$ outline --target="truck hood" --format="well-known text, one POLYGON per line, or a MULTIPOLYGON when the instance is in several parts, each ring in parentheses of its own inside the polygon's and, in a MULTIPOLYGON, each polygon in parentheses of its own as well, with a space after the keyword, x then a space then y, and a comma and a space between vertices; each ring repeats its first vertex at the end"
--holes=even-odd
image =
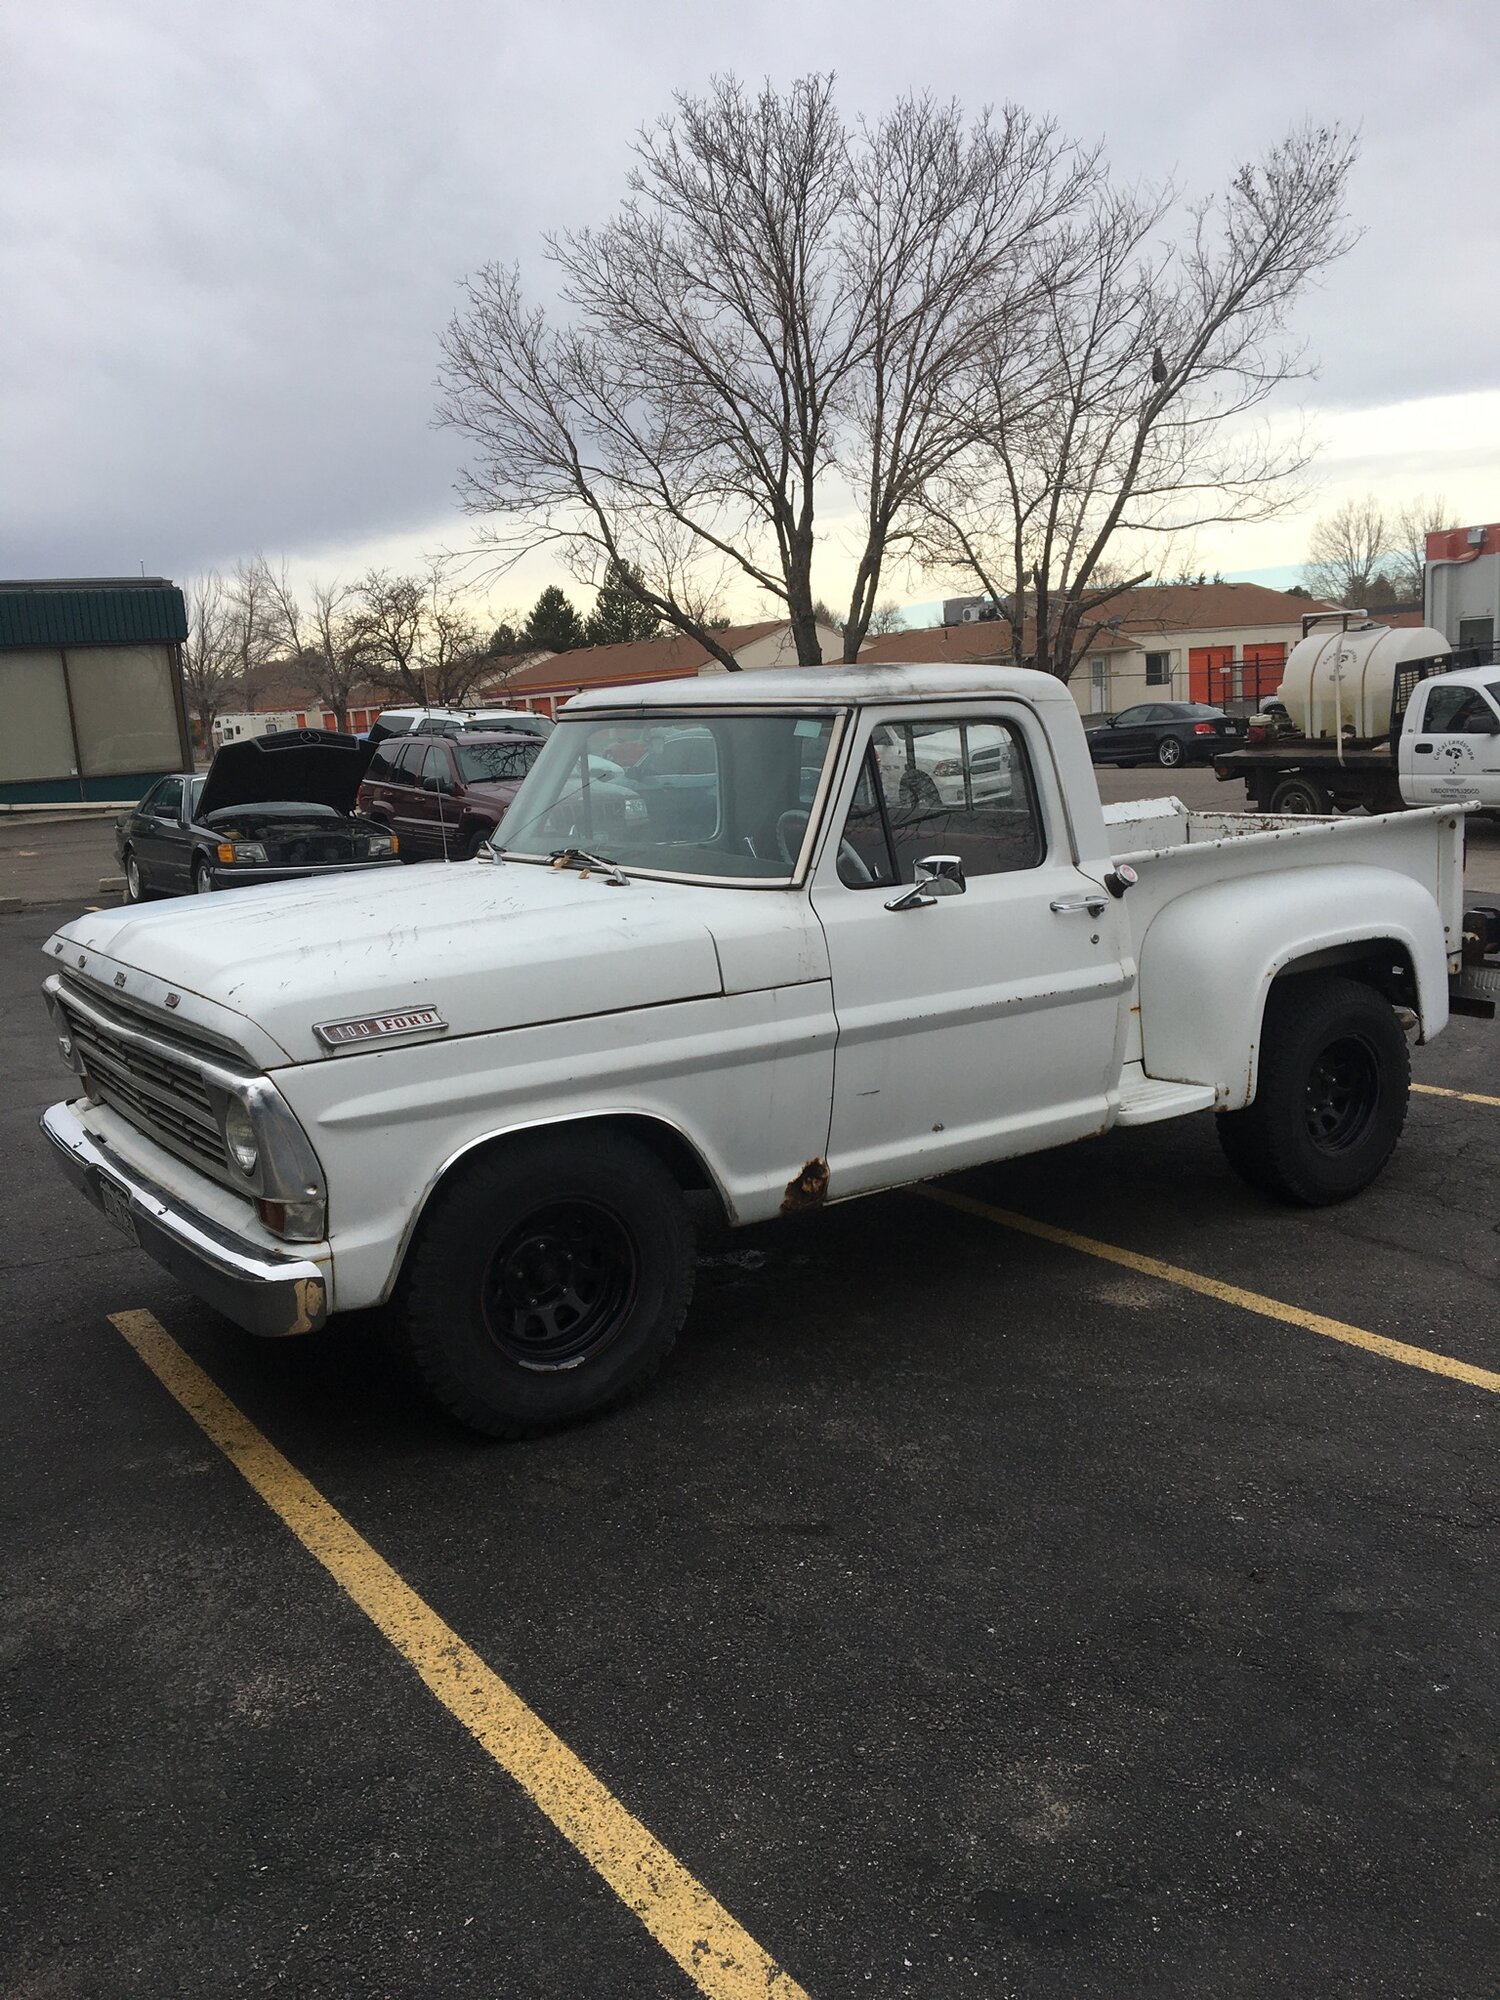
POLYGON ((295 1062, 337 1058, 314 1033, 315 1026, 431 1007, 446 1025, 429 1031, 436 1036, 487 1032, 721 994, 718 952, 704 917, 702 893, 637 881, 616 889, 599 876, 530 865, 474 862, 311 878, 306 882, 87 914, 68 925, 47 947, 60 969, 112 993, 161 1005, 164 987, 179 995, 180 1018, 230 1036, 270 1067, 275 1059, 266 1038, 295 1062), (236 1033, 236 1015, 260 1032, 236 1033))
POLYGON ((357 790, 373 757, 375 745, 345 734, 313 729, 305 729, 224 745, 213 758, 196 810, 199 820, 225 808, 281 801, 323 804, 342 816, 353 812, 357 790))

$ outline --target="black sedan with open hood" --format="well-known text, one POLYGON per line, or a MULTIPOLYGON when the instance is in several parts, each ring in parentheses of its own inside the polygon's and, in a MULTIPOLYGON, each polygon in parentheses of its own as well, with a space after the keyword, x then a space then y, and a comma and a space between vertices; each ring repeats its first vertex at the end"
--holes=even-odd
POLYGON ((357 791, 375 747, 352 736, 313 728, 233 742, 219 749, 206 776, 188 773, 163 777, 116 827, 116 847, 125 877, 127 901, 281 881, 388 864, 398 859, 398 841, 388 828, 354 811, 357 791))

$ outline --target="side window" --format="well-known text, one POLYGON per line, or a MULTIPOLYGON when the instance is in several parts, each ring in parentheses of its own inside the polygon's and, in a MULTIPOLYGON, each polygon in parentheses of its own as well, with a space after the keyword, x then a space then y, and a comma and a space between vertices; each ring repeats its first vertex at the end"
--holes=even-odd
POLYGON ((1033 868, 1044 859, 1045 843, 1029 765, 1019 734, 1007 723, 975 718, 956 722, 889 723, 877 726, 846 824, 838 862, 840 877, 852 888, 913 881, 915 862, 935 853, 957 854, 970 878, 1033 868), (857 879, 862 868, 869 881, 857 879))
POLYGON ((427 744, 418 738, 413 738, 402 745, 394 774, 394 782, 410 786, 418 785, 421 780, 421 767, 427 752, 427 744))
POLYGON ((1443 734, 1473 733, 1478 734, 1492 733, 1497 719, 1479 689, 1466 686, 1434 687, 1429 693, 1422 733, 1443 734))
POLYGON ((378 745, 365 774, 365 782, 372 783, 391 782, 400 746, 399 739, 385 739, 378 745))
POLYGON ((451 756, 446 748, 434 745, 429 752, 422 776, 422 785, 425 792, 441 795, 452 795, 456 789, 451 766, 451 756))
POLYGON ((846 886, 857 888, 892 885, 896 878, 886 814, 881 801, 881 770, 874 744, 867 751, 839 845, 836 865, 839 878, 846 886))
POLYGON ((1137 705, 1119 713, 1116 718, 1118 726, 1139 726, 1151 718, 1152 710, 1149 706, 1137 705))
POLYGON ((180 821, 183 786, 183 780, 179 777, 165 779, 150 799, 148 808, 153 816, 176 823, 180 821))

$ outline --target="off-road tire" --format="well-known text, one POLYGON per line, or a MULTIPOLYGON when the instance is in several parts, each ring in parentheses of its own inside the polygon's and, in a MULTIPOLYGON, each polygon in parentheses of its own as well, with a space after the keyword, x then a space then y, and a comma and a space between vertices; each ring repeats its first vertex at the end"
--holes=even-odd
MULTIPOLYGON (((431 1199, 392 1300, 391 1332, 429 1397, 460 1423, 494 1437, 520 1439, 599 1413, 641 1387, 666 1360, 689 1305, 695 1268, 692 1222, 681 1187, 650 1150, 627 1136, 584 1128, 521 1135, 456 1168, 431 1199), (531 1337, 530 1365, 518 1358, 527 1337, 517 1332, 513 1294, 517 1265, 524 1265, 527 1286, 567 1227, 547 1217, 592 1217, 608 1239, 629 1247, 629 1288, 615 1304, 599 1344, 576 1361, 538 1356, 543 1337, 531 1337)), ((567 1247, 553 1254, 553 1266, 567 1268, 567 1247)))
POLYGON ((1265 1012, 1255 1099, 1246 1109, 1220 1115, 1216 1121, 1220 1143, 1232 1167, 1251 1185, 1281 1201, 1304 1206, 1321 1206, 1347 1199, 1369 1185, 1384 1168, 1401 1135, 1409 1098, 1410 1062, 1406 1040, 1390 1003, 1370 986, 1331 973, 1288 977, 1272 985, 1265 1012))

